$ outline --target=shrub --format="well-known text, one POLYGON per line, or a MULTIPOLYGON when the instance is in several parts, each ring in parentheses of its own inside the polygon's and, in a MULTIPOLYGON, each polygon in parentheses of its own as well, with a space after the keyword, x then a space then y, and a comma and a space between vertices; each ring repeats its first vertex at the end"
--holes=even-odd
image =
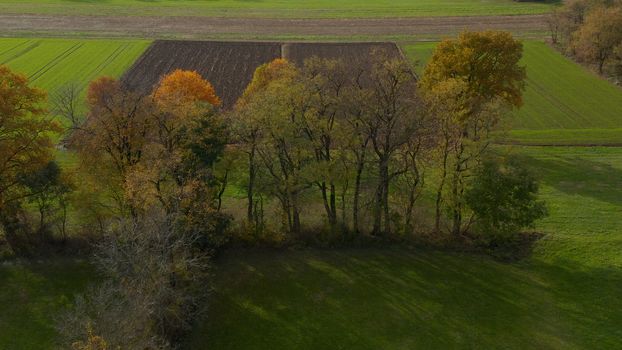
POLYGON ((110 230, 97 247, 95 264, 107 279, 104 283, 93 288, 83 296, 77 298, 75 308, 60 318, 59 328, 64 346, 88 339, 89 332, 105 339, 110 349, 166 349, 179 340, 190 328, 194 320, 204 309, 205 299, 209 292, 209 256, 197 248, 202 232, 177 231, 174 216, 155 213, 150 216, 123 221, 119 226, 110 230), (91 329, 86 329, 83 325, 91 325, 91 329))
POLYGON ((528 171, 512 160, 504 162, 489 159, 484 161, 477 171, 469 189, 466 194, 466 202, 474 214, 476 231, 489 243, 495 245, 516 239, 520 230, 534 226, 535 221, 546 216, 547 212, 545 202, 537 200, 538 184, 528 171))

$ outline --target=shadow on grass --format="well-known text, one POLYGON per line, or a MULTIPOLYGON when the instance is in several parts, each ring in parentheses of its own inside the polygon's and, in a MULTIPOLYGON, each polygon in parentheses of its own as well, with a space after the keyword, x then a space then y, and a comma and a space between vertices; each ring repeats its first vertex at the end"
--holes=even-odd
POLYGON ((321 251, 283 252, 233 252, 220 259, 216 289, 207 321, 198 327, 188 348, 201 348, 207 344, 216 349, 356 349, 465 348, 613 348, 621 345, 618 325, 622 320, 622 301, 618 297, 622 291, 622 271, 610 269, 586 269, 561 260, 554 265, 536 262, 516 265, 498 263, 488 258, 469 255, 411 251, 403 248, 321 251))
POLYGON ((540 158, 528 155, 523 154, 519 155, 522 160, 542 182, 562 192, 573 195, 579 195, 589 197, 622 207, 622 170, 604 162, 592 160, 584 157, 569 155, 557 156, 553 158, 540 158))
POLYGON ((56 333, 54 329, 54 315, 60 310, 68 306, 73 300, 74 295, 81 292, 93 280, 94 272, 91 266, 83 262, 70 259, 56 259, 52 261, 44 261, 35 263, 14 261, 0 262, 0 304, 2 308, 0 312, 0 349, 50 349, 54 348, 56 333))

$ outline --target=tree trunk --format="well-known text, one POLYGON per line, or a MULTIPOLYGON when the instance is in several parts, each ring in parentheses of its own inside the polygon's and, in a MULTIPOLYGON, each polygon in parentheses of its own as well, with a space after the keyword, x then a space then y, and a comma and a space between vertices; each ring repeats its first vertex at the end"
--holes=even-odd
POLYGON ((299 235, 301 232, 300 214, 298 206, 298 200, 296 195, 294 195, 292 199, 292 220, 293 218, 292 227, 292 233, 299 235))
POLYGON ((410 234, 413 230, 412 219, 415 203, 417 199, 416 191, 420 181, 418 174, 411 189, 409 196, 409 201, 406 214, 406 218, 405 227, 406 233, 410 234))
POLYGON ((247 197, 248 201, 247 208, 247 220, 252 223, 253 220, 254 208, 254 188, 256 176, 255 157, 255 146, 253 145, 249 154, 249 175, 247 191, 247 197))
POLYGON ((362 177, 362 173, 364 169, 364 153, 360 158, 358 162, 356 172, 355 185, 353 197, 353 229, 355 233, 359 233, 359 204, 361 183, 362 177))
POLYGON ((331 228, 333 228, 335 223, 332 216, 332 212, 329 201, 328 196, 326 182, 323 181, 318 183, 318 187, 319 187, 321 192, 323 203, 324 208, 331 228))
POLYGON ((342 227, 347 228, 349 227, 347 223, 346 212, 346 201, 347 185, 347 181, 343 191, 341 195, 341 207, 342 205, 341 211, 342 217, 341 219, 342 223, 342 227))
POLYGON ((336 196, 336 191, 334 183, 331 180, 330 185, 330 205, 331 213, 330 211, 331 216, 332 224, 336 225, 337 221, 337 217, 336 196))
POLYGON ((217 195, 217 210, 219 213, 222 207, 222 199, 225 191, 228 184, 228 178, 229 170, 227 169, 223 178, 221 187, 218 192, 217 195))
POLYGON ((322 196, 324 208, 331 228, 335 228, 337 223, 336 191, 335 186, 331 181, 328 187, 325 181, 318 183, 322 196))
POLYGON ((436 195, 435 212, 435 232, 440 235, 440 223, 441 213, 442 191, 443 191, 447 175, 447 168, 448 154, 449 152, 447 139, 444 146, 443 153, 442 171, 441 180, 438 187, 436 195))
POLYGON ((456 236, 461 233, 462 225, 462 206, 461 199, 462 191, 460 190, 461 184, 461 178, 463 170, 462 165, 462 155, 464 151, 464 146, 461 142, 455 161, 456 161, 452 182, 452 198, 453 202, 452 209, 452 234, 456 236))
POLYGON ((385 215, 385 225, 384 229, 385 231, 389 228, 388 225, 389 221, 388 216, 388 195, 387 191, 388 179, 388 163, 384 157, 380 157, 378 162, 379 178, 375 196, 374 211, 374 218, 373 233, 376 235, 380 234, 384 231, 382 227, 383 211, 385 215))
POLYGON ((385 234, 391 234, 391 220, 389 204, 389 198, 390 188, 389 190, 390 182, 388 165, 388 161, 384 170, 383 189, 383 199, 384 215, 384 219, 385 223, 384 226, 384 230, 385 234))
POLYGON ((41 242, 44 242, 46 237, 45 238, 46 233, 44 229, 45 221, 45 209, 44 207, 40 207, 39 210, 40 218, 38 230, 40 235, 41 242))

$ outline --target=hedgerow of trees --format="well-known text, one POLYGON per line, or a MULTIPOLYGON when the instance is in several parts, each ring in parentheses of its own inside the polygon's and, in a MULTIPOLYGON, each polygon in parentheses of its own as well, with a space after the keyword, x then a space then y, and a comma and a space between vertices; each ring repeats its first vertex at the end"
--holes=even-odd
POLYGON ((564 5, 554 11, 549 19, 549 26, 552 42, 560 47, 564 52, 589 65, 595 67, 599 74, 613 77, 619 84, 622 77, 622 2, 618 0, 573 0, 564 2, 564 5))

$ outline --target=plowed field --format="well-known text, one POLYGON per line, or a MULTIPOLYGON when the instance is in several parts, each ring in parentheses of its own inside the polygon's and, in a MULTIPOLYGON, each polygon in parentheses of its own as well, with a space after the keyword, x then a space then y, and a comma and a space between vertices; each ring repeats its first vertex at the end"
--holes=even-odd
POLYGON ((212 83, 225 108, 231 107, 242 93, 250 81, 255 70, 258 66, 277 58, 284 57, 298 64, 302 64, 306 58, 316 56, 324 58, 341 58, 347 61, 364 59, 370 56, 372 52, 379 49, 391 55, 398 56, 402 54, 396 45, 392 43, 296 43, 244 42, 156 41, 149 48, 123 76, 123 80, 129 88, 145 93, 149 93, 162 76, 176 69, 195 70, 212 83))

